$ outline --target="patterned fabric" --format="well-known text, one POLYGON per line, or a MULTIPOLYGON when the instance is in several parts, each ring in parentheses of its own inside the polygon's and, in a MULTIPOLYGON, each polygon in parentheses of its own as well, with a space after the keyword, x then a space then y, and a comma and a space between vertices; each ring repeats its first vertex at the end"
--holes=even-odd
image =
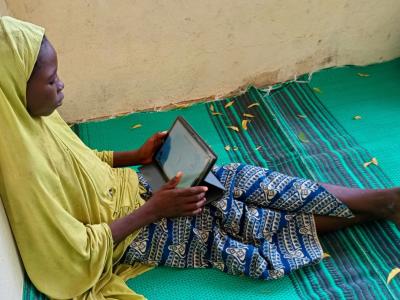
MULTIPOLYGON (((315 227, 313 214, 341 217, 353 217, 349 209, 321 186, 313 181, 289 176, 263 168, 243 164, 234 163, 212 170, 227 190, 221 199, 206 206, 202 214, 192 217, 183 217, 172 219, 165 219, 143 228, 126 252, 122 262, 132 264, 137 261, 147 263, 182 268, 206 268, 213 267, 230 274, 239 275, 243 274, 254 278, 275 279, 303 266, 319 262, 322 254, 315 227)), ((139 180, 148 191, 149 186, 144 177, 139 175, 139 180)))

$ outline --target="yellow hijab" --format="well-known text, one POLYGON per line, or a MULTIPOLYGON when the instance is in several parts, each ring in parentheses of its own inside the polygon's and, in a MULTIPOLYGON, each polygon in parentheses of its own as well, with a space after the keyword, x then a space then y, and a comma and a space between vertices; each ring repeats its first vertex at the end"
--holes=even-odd
MULTIPOLYGON (((133 186, 130 191, 132 203, 126 204, 125 211, 121 212, 109 190, 117 186, 116 171, 106 163, 100 161, 95 152, 89 149, 80 141, 56 112, 48 117, 32 118, 26 110, 26 86, 37 58, 44 32, 43 28, 8 17, 0 17, 0 26, 0 196, 2 200, 27 273, 36 287, 50 297, 56 299, 143 299, 129 290, 122 279, 113 270, 113 266, 118 260, 131 240, 132 236, 114 248, 110 229, 108 225, 114 219, 128 213, 140 204, 137 187, 137 178, 132 174, 133 186)), ((144 267, 138 266, 134 273, 143 271, 144 267)))

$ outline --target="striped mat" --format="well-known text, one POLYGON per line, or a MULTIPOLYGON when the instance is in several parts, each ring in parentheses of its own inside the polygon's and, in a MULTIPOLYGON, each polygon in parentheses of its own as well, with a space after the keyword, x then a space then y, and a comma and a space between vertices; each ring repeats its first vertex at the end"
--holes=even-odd
MULTIPOLYGON (((223 118, 213 118, 216 127, 220 128, 220 138, 228 145, 234 145, 239 149, 235 152, 231 152, 231 159, 268 167, 289 174, 347 186, 376 188, 393 186, 393 183, 381 168, 364 168, 364 162, 370 161, 372 156, 343 128, 329 112, 308 84, 293 82, 267 94, 251 88, 246 95, 213 104, 217 112, 224 112, 223 118), (255 116, 247 131, 237 134, 231 132, 225 124, 240 124, 244 113, 250 113, 255 116), (226 110, 224 106, 231 101, 236 101, 235 109, 226 110), (258 109, 249 108, 253 103, 259 103, 258 109), (258 151, 252 151, 260 145, 264 146, 258 151)), ((293 273, 290 277, 301 298, 336 299, 400 299, 400 286, 399 281, 386 285, 386 277, 390 270, 400 264, 400 232, 394 225, 387 222, 375 222, 371 224, 356 227, 325 236, 321 240, 324 251, 330 254, 333 259, 326 259, 320 264, 293 273)))
MULTIPOLYGON (((338 78, 346 78, 344 85, 354 80, 365 79, 356 92, 349 89, 347 93, 354 93, 353 97, 362 96, 365 89, 371 85, 371 80, 377 80, 379 74, 388 74, 387 69, 398 70, 399 61, 358 69, 345 68, 325 70, 316 74, 311 82, 295 82, 287 83, 270 92, 251 88, 244 95, 219 101, 197 104, 185 109, 154 113, 138 113, 111 120, 75 125, 75 130, 82 140, 92 148, 121 150, 139 146, 153 131, 167 129, 177 115, 183 115, 218 154, 220 164, 232 161, 260 165, 292 175, 310 178, 320 181, 355 187, 389 187, 400 183, 392 169, 374 165, 365 169, 363 164, 380 153, 378 146, 367 143, 359 144, 363 133, 367 137, 368 132, 352 129, 356 120, 346 121, 340 119, 345 112, 342 108, 356 113, 359 108, 352 106, 351 100, 336 107, 333 94, 344 91, 331 83, 330 74, 344 70, 338 78), (383 70, 378 70, 375 78, 357 78, 357 72, 372 73, 383 66, 383 70), (247 124, 248 130, 243 130, 242 119, 252 120, 247 124), (140 129, 131 129, 134 124, 141 124, 140 129), (351 132, 357 133, 355 138, 351 132)), ((321 242, 323 250, 331 256, 317 265, 305 268, 277 281, 265 282, 227 275, 215 270, 178 270, 166 268, 157 268, 129 281, 128 286, 152 299, 400 299, 400 280, 396 277, 388 286, 385 279, 392 268, 400 266, 400 231, 394 224, 387 222, 374 222, 323 236, 321 242)), ((41 299, 30 283, 26 280, 25 299, 41 299)), ((386 122, 379 122, 389 130, 398 130, 393 133, 400 136, 400 127, 386 122)), ((382 111, 382 119, 386 116, 383 105, 372 106, 376 116, 382 111)), ((391 108, 400 111, 400 100, 391 108)), ((400 88, 389 94, 400 96, 400 88)), ((393 161, 400 165, 400 158, 393 157, 393 161)), ((388 145, 391 140, 385 139, 384 144, 388 145)), ((376 93, 382 96, 382 91, 376 93)))

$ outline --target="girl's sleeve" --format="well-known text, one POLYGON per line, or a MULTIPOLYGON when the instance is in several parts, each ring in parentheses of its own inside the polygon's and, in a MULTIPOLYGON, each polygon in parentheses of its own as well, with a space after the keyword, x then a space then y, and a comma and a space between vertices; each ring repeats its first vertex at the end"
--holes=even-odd
POLYGON ((85 225, 77 221, 61 216, 59 222, 66 221, 63 225, 49 224, 49 226, 58 226, 47 229, 47 236, 37 237, 33 237, 30 242, 30 250, 26 242, 21 248, 21 255, 27 270, 29 276, 36 287, 52 299, 74 299, 85 294, 101 294, 101 289, 110 284, 112 280, 113 250, 113 242, 110 229, 108 225, 104 223, 98 224, 89 224, 85 225))
POLYGON ((113 167, 113 151, 101 151, 93 150, 93 151, 98 158, 104 162, 105 162, 112 167, 113 167))

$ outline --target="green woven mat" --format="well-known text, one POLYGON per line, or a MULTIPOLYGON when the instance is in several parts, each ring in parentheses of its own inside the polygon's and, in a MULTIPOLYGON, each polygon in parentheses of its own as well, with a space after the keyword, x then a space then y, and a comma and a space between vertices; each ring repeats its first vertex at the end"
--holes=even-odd
MULTIPOLYGON (((153 113, 138 113, 111 120, 81 124, 75 128, 81 139, 92 148, 121 150, 137 147, 154 131, 167 129, 177 115, 184 115, 219 156, 219 164, 234 161, 240 161, 272 168, 290 174, 352 186, 377 187, 399 184, 399 172, 395 166, 399 164, 400 128, 395 116, 400 109, 400 90, 396 87, 400 74, 399 69, 400 59, 388 63, 361 68, 350 67, 325 70, 314 75, 310 86, 320 88, 315 91, 307 84, 293 83, 287 84, 269 94, 252 88, 242 96, 213 103, 214 110, 223 114, 216 116, 210 113, 210 104, 200 104, 181 110, 153 113), (254 115, 247 131, 242 130, 238 133, 226 127, 230 125, 241 127, 242 113, 249 113, 254 115), (363 168, 363 163, 376 156, 380 165, 363 168), (231 101, 236 101, 230 108, 223 107, 231 101), (361 115, 361 120, 352 120, 353 115, 361 115), (131 129, 134 124, 142 124, 141 128, 131 129), (227 145, 231 146, 230 152, 223 149, 227 145), (356 73, 366 73, 362 77, 356 73)), ((151 299, 322 299, 396 299, 400 297, 400 281, 397 277, 388 287, 385 282, 390 269, 400 265, 400 232, 394 225, 384 222, 376 222, 326 236, 321 241, 325 252, 330 253, 332 257, 317 265, 305 268, 281 280, 266 282, 227 275, 215 270, 182 270, 158 268, 129 281, 129 287, 151 299)), ((25 299, 34 299, 34 289, 27 284, 25 291, 29 291, 25 299)))
POLYGON ((312 76, 311 86, 319 89, 321 93, 316 93, 325 107, 352 137, 361 145, 377 158, 380 166, 396 185, 400 185, 400 174, 399 170, 400 160, 400 58, 389 62, 363 67, 356 67, 334 68, 316 73, 312 76), (353 116, 360 116, 361 120, 354 120, 353 116))
MULTIPOLYGON (((298 299, 294 286, 288 277, 277 281, 265 282, 230 276, 215 270, 178 270, 167 268, 158 268, 129 281, 129 286, 137 292, 143 294, 150 299, 222 299, 233 299, 237 297, 248 299, 298 299)), ((81 124, 75 129, 84 142, 97 149, 107 149, 124 150, 140 146, 144 140, 156 131, 165 130, 169 128, 175 118, 179 115, 183 115, 218 155, 218 164, 223 164, 234 160, 241 161, 240 157, 233 157, 223 148, 227 145, 220 136, 222 130, 213 124, 214 118, 221 118, 221 116, 214 116, 210 117, 209 104, 198 104, 185 109, 153 113, 139 113, 108 121, 81 124), (134 129, 130 127, 141 123, 141 128, 134 129)), ((259 96, 255 100, 261 100, 259 96)), ((232 153, 239 152, 231 150, 232 153)))

